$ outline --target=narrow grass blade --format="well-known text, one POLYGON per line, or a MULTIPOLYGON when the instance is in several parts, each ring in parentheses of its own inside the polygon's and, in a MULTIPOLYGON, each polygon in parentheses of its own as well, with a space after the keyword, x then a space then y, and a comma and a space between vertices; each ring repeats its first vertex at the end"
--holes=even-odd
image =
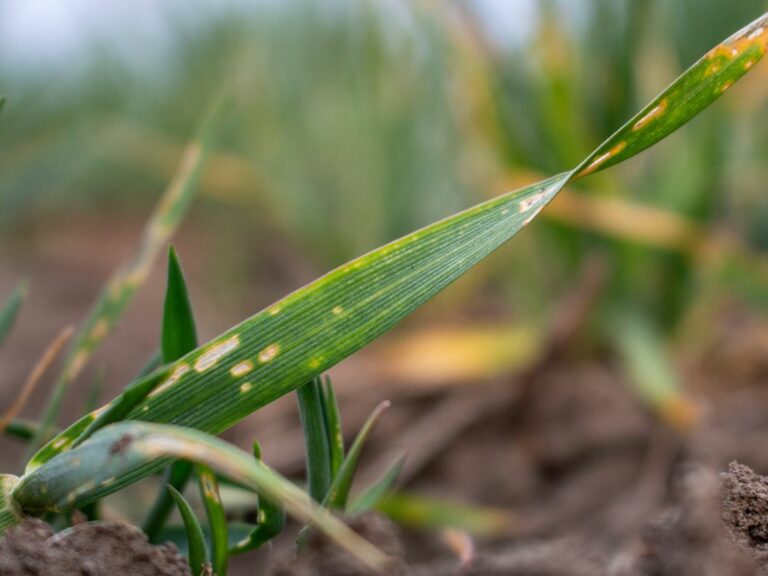
POLYGON ((12 404, 0 418, 0 432, 4 431, 8 424, 15 419, 17 415, 21 412, 45 373, 50 366, 55 360, 64 346, 71 336, 73 332, 73 327, 65 327, 57 336, 46 349, 41 357, 36 363, 20 390, 16 398, 12 404))
POLYGON ((70 385, 84 367, 88 359, 116 324, 146 278, 159 251, 166 245, 180 223, 193 194, 211 141, 212 126, 219 110, 215 107, 205 120, 197 137, 187 148, 174 178, 162 195, 144 230, 138 252, 110 278, 85 321, 79 330, 71 347, 64 367, 42 416, 40 434, 31 445, 36 448, 46 440, 46 430, 55 423, 62 401, 70 385))
POLYGON ((347 515, 354 516, 375 508, 389 493, 392 490, 405 462, 405 456, 401 456, 390 469, 389 468, 381 478, 364 492, 353 502, 347 507, 347 515))
POLYGON ((365 423, 355 439, 325 499, 324 504, 333 509, 345 510, 348 498, 363 449, 370 436, 380 420, 383 414, 392 404, 388 401, 384 401, 376 407, 365 423))
POLYGON ((697 408, 685 394, 678 376, 663 345, 663 336, 650 323, 638 314, 628 313, 619 315, 613 322, 613 335, 631 385, 635 393, 654 411, 670 425, 682 431, 688 431, 698 418, 697 408))
MULTIPOLYGON (((345 460, 322 501, 324 507, 343 511, 346 506, 347 500, 364 446, 385 411, 390 405, 390 401, 384 401, 377 406, 364 424, 354 441, 345 460)), ((297 543, 299 549, 303 549, 311 527, 307 526, 298 534, 297 543)))
POLYGON ((513 518, 508 512, 500 509, 487 508, 455 503, 439 499, 425 497, 418 495, 399 492, 383 499, 377 506, 377 510, 388 516, 394 521, 401 525, 419 529, 453 528, 465 531, 475 536, 497 537, 507 533, 513 524, 513 518))
POLYGON ((329 443, 330 457, 331 479, 335 479, 338 473, 344 459, 345 448, 340 414, 337 400, 330 377, 326 376, 322 386, 323 401, 325 412, 325 419, 327 426, 327 430, 329 443))
MULTIPOLYGON (((161 493, 157 498, 152 506, 142 527, 143 531, 151 542, 155 543, 159 542, 158 537, 164 526, 172 509, 172 501, 161 493)), ((165 473, 165 478, 166 484, 175 488, 180 491, 186 486, 193 470, 193 465, 185 460, 176 460, 165 473)))
POLYGON ((3 431, 5 435, 14 438, 24 441, 30 441, 38 429, 37 423, 28 420, 18 419, 12 419, 7 425, 3 431))
MULTIPOLYGON (((600 170, 654 144, 705 108, 768 51, 768 13, 708 54, 632 120, 574 170, 481 204, 382 247, 347 264, 281 300, 161 371, 166 380, 128 415, 133 419, 181 424, 217 434, 254 411, 302 385, 383 334, 519 231, 573 178, 600 170)), ((47 449, 29 462, 29 471, 68 446, 52 448, 55 439, 47 449)))
MULTIPOLYGON (((258 523, 247 535, 230 547, 229 552, 230 556, 247 552, 258 548, 275 537, 282 532, 285 524, 285 513, 282 507, 271 499, 263 495, 259 495, 259 500, 258 523)), ((253 451, 254 457, 257 461, 261 461, 261 450, 258 442, 254 441, 253 446, 253 451)))
POLYGON ((207 465, 233 480, 282 504, 288 512, 303 522, 313 523, 331 539, 370 568, 377 570, 385 568, 389 561, 387 556, 355 533, 328 511, 313 503, 304 492, 251 456, 217 438, 187 428, 139 422, 124 422, 99 430, 87 442, 52 459, 43 466, 23 477, 13 491, 13 497, 20 510, 29 513, 43 513, 69 510, 99 499, 144 476, 151 471, 166 466, 170 458, 181 458, 207 465))
POLYGON ((162 358, 165 363, 173 362, 196 348, 198 344, 196 327, 185 279, 176 251, 171 246, 169 250, 167 280, 163 318, 161 344, 162 358))
POLYGON ((325 415, 319 378, 315 378, 296 391, 305 443, 308 492, 313 499, 318 502, 323 501, 331 485, 331 468, 329 438, 325 415))
POLYGON ((211 560, 214 572, 218 576, 226 576, 228 560, 228 541, 226 517, 220 495, 216 476, 209 466, 203 464, 196 466, 200 489, 208 520, 208 525, 210 534, 211 560))
MULTIPOLYGON (((195 320, 184 276, 176 251, 170 247, 169 256, 163 322, 161 333, 161 350, 157 364, 173 362, 198 346, 195 320)), ((144 530, 150 540, 153 542, 165 523, 172 509, 172 504, 166 491, 160 491, 144 525, 144 530)), ((166 473, 166 483, 172 486, 182 492, 189 479, 193 468, 189 462, 181 460, 173 463, 166 473)))
MULTIPOLYGON (((187 543, 186 530, 183 525, 175 524, 171 524, 163 528, 158 535, 157 542, 171 542, 176 545, 181 554, 188 554, 187 543)), ((228 531, 230 550, 240 541, 246 538, 252 529, 250 524, 235 521, 228 524, 228 531)), ((208 534, 207 529, 203 524, 202 529, 204 538, 207 542, 208 534)))
POLYGON ((284 528, 285 524, 285 513, 282 507, 278 505, 268 498, 261 498, 258 520, 258 524, 247 536, 229 548, 229 555, 231 556, 251 551, 259 548, 280 534, 284 528))
POLYGON ((169 485, 167 488, 178 508, 183 521, 186 533, 188 546, 188 558, 192 574, 199 574, 204 570, 205 566, 208 562, 208 553, 202 528, 190 505, 176 489, 169 485))
POLYGON ((14 324, 28 291, 28 287, 26 281, 22 281, 16 288, 3 307, 0 311, 0 345, 2 345, 10 332, 14 324))

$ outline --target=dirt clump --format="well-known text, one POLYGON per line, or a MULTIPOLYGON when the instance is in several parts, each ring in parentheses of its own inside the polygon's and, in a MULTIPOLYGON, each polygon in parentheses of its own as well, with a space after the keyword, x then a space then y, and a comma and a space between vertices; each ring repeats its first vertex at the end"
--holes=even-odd
MULTIPOLYGON (((334 543, 329 541, 317 532, 313 532, 309 538, 305 548, 298 556, 293 549, 276 558, 267 572, 267 576, 358 576, 370 574, 358 561, 334 543)), ((378 547, 393 559, 393 564, 386 574, 399 576, 405 574, 403 561, 404 550, 399 529, 390 521, 379 514, 368 512, 350 520, 348 525, 364 538, 378 547)))
POLYGON ((721 482, 713 471, 697 468, 688 472, 681 481, 678 490, 677 504, 662 514, 660 518, 648 527, 643 537, 645 551, 641 559, 639 573, 648 576, 720 576, 724 574, 731 576, 754 576, 755 565, 751 558, 731 537, 721 521, 721 482))
POLYGON ((173 544, 151 545, 144 534, 138 529, 125 524, 110 522, 85 523, 55 534, 49 525, 38 519, 28 519, 0 540, 0 575, 9 576, 191 576, 188 564, 173 544))

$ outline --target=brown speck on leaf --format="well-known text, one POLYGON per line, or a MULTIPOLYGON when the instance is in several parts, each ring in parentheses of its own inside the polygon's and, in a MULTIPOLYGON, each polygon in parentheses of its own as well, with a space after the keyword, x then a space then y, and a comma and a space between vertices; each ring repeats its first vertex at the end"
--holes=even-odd
POLYGON ((110 455, 116 455, 124 453, 128 447, 133 441, 133 437, 129 434, 125 434, 115 441, 110 448, 110 455))

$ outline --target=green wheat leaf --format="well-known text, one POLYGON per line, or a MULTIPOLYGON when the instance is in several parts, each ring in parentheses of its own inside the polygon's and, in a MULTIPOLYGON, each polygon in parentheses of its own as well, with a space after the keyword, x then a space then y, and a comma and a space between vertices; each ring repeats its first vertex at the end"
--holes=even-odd
MULTIPOLYGON (((348 263, 290 295, 158 372, 165 380, 127 415, 132 419, 174 423, 219 433, 254 411, 302 385, 377 338, 521 230, 570 180, 607 167, 652 145, 704 109, 768 51, 768 13, 709 53, 574 170, 484 203, 418 231, 348 263)), ((66 430, 31 460, 27 470, 33 470, 68 447, 77 430, 66 430)))
POLYGON ((314 378, 296 391, 305 444, 307 466, 306 466, 308 490, 311 497, 320 503, 328 492, 331 483, 331 467, 329 438, 322 393, 319 378, 314 378))
POLYGON ((191 570, 193 574, 200 574, 208 560, 208 553, 202 528, 191 507, 182 494, 173 487, 169 485, 167 488, 172 498, 175 502, 178 508, 183 521, 186 533, 188 546, 188 557, 191 570))
POLYGON ((405 456, 401 456, 384 474, 380 479, 367 489, 353 502, 349 506, 346 511, 349 516, 356 516, 362 513, 375 508, 391 491, 403 467, 405 460, 405 456))
POLYGON ((161 350, 163 362, 167 363, 175 361, 196 348, 198 344, 196 327, 185 279, 176 251, 171 246, 169 250, 167 280, 163 318, 161 341, 161 350))
POLYGON ((386 555, 360 537, 329 512, 316 504, 300 489, 251 456, 219 439, 200 432, 181 427, 140 422, 122 422, 97 431, 87 442, 52 459, 47 464, 19 480, 12 492, 14 507, 28 514, 71 510, 97 500, 146 475, 148 471, 166 466, 171 458, 181 458, 209 466, 228 478, 282 504, 288 512, 302 521, 314 524, 336 543, 373 569, 382 569, 389 561, 386 555))
POLYGON ((634 156, 658 142, 685 124, 715 101, 760 60, 768 50, 768 14, 765 14, 712 49, 682 75, 669 87, 629 121, 581 163, 576 171, 578 177, 599 171, 634 156))
MULTIPOLYGON (((281 506, 269 498, 259 494, 258 524, 241 539, 229 547, 229 556, 247 552, 258 548, 278 535, 283 530, 285 523, 285 512, 281 506)), ((261 461, 261 448, 257 441, 253 442, 253 454, 256 461, 261 461)))
MULTIPOLYGON (((195 320, 183 272, 176 251, 170 247, 169 254, 163 323, 161 333, 161 350, 159 364, 173 362, 198 346, 195 320)), ((144 524, 143 528, 150 541, 154 541, 167 520, 172 508, 172 503, 169 499, 168 492, 161 491, 156 499, 144 524)), ((184 459, 173 463, 166 473, 166 483, 180 491, 184 489, 192 472, 192 465, 184 459)), ((130 406, 131 410, 136 404, 130 406)))
POLYGON ((12 495, 13 490, 19 482, 19 478, 12 475, 0 475, 0 536, 6 531, 19 523, 22 519, 21 513, 12 495))
POLYGON ((337 400, 330 377, 326 376, 322 386, 322 390, 330 453, 331 479, 335 479, 343 462, 345 449, 341 422, 341 418, 337 400))
POLYGON ((211 559, 214 571, 217 576, 226 576, 228 557, 228 545, 227 522, 219 491, 218 481, 214 472, 208 465, 200 465, 196 466, 201 493, 207 516, 210 535, 211 553, 211 559))
POLYGON ((10 332, 13 326, 21 308, 28 291, 27 284, 25 281, 21 281, 0 311, 0 345, 2 345, 10 332))
MULTIPOLYGON (((332 509, 344 510, 364 446, 384 413, 390 406, 390 401, 384 401, 377 406, 364 424, 354 441, 345 460, 322 501, 324 507, 332 509)), ((304 527, 298 536, 297 542, 300 549, 304 547, 309 533, 309 527, 304 527)))
POLYGON ((355 439, 326 497, 324 504, 330 507, 343 510, 346 506, 349 494, 364 446, 386 410, 390 407, 390 402, 386 401, 379 404, 366 421, 355 439))

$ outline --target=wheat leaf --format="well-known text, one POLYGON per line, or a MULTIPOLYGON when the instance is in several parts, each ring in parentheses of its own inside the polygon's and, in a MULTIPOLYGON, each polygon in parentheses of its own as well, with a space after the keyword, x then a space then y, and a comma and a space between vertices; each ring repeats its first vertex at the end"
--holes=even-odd
MULTIPOLYGON (((699 113, 759 60, 768 48, 768 13, 711 51, 574 170, 474 207, 378 249, 347 264, 281 300, 159 372, 165 380, 129 414, 128 418, 181 424, 217 434, 254 411, 302 385, 383 334, 515 234, 535 216, 570 180, 609 166, 647 148, 699 113)), ((27 470, 32 470, 66 448, 77 431, 67 430, 31 460, 27 470)))
POLYGON ((174 487, 169 485, 167 488, 173 500, 176 504, 183 521, 187 538, 189 565, 195 575, 201 572, 207 562, 208 553, 202 528, 190 505, 182 495, 174 487))
POLYGON ((283 505, 287 512, 304 522, 310 522, 337 543, 371 568, 381 569, 390 561, 383 553, 356 534, 329 512, 314 503, 304 492, 251 456, 219 439, 200 432, 180 427, 139 422, 124 422, 101 429, 83 444, 55 457, 42 467, 19 480, 12 493, 14 505, 26 514, 72 510, 97 500, 117 490, 121 486, 146 475, 147 471, 166 466, 171 458, 180 458, 209 466, 223 475, 283 505))
POLYGON ((201 495, 207 515, 211 548, 211 560, 214 572, 218 576, 226 576, 228 559, 228 541, 226 517, 220 495, 218 483, 214 471, 208 466, 200 464, 196 467, 197 471, 201 495))

